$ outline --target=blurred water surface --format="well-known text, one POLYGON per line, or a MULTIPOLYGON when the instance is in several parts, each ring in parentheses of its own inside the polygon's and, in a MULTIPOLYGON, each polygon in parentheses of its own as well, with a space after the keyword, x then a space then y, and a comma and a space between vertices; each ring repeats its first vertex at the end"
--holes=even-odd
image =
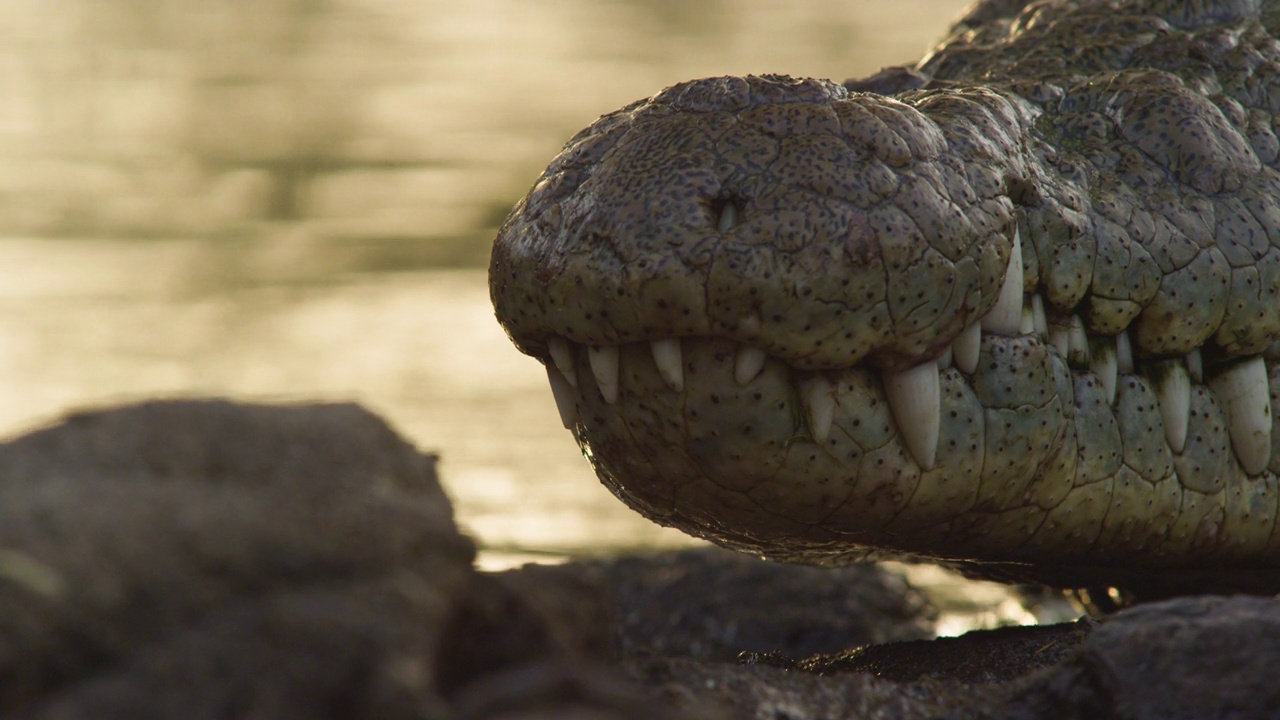
POLYGON ((919 57, 962 7, 962 0, 836 1, 684 0, 480 0, 466 3, 416 0, 7 0, 0 10, 0 392, 0 432, 12 435, 75 408, 157 396, 220 395, 269 400, 357 400, 385 416, 421 447, 442 452, 444 476, 462 521, 488 548, 514 553, 599 552, 685 543, 685 538, 634 516, 600 486, 557 419, 541 365, 515 352, 492 317, 483 268, 496 226, 566 139, 599 115, 681 80, 704 75, 776 72, 841 79, 919 57))

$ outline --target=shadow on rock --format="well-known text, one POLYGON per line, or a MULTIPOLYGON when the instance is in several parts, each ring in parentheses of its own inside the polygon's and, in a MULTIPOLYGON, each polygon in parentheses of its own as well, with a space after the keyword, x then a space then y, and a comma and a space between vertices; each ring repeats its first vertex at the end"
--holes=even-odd
POLYGON ((506 586, 472 571, 473 547, 455 528, 451 508, 435 477, 435 457, 418 452, 377 418, 355 405, 248 406, 216 401, 157 402, 82 415, 0 446, 0 715, 32 718, 403 718, 488 717, 646 717, 651 707, 638 692, 587 666, 573 645, 553 632, 506 586))

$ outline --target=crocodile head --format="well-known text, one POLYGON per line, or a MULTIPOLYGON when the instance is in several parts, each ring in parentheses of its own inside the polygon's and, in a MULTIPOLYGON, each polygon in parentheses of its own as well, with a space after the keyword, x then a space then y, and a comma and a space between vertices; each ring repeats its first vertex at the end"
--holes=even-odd
POLYGON ((875 548, 981 565, 989 573, 1069 585, 1137 585, 1159 592, 1280 588, 1279 456, 1272 420, 1280 331, 1280 148, 1272 120, 1280 105, 1280 11, 1243 2, 1208 2, 1162 13, 1135 1, 979 5, 919 65, 844 84, 776 76, 708 79, 681 84, 607 115, 571 139, 506 221, 494 245, 489 278, 497 316, 519 348, 545 363, 560 412, 603 481, 625 502, 659 522, 767 557, 820 563, 841 562, 875 548))

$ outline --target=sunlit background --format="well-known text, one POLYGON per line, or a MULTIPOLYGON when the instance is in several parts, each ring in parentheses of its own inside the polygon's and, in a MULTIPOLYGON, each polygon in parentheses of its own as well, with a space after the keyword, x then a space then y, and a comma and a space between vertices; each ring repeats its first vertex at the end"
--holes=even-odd
POLYGON ((357 400, 384 416, 422 448, 442 452, 444 479, 462 522, 494 556, 530 557, 683 544, 687 539, 634 516, 601 487, 560 425, 540 364, 515 352, 492 317, 484 271, 496 227, 567 138, 601 114, 683 79, 707 75, 776 72, 840 79, 919 58, 959 11, 965 0, 719 0, 559 0, 3 0, 0 17, 0 433, 11 436, 76 408, 158 396, 220 395, 269 400, 357 400))

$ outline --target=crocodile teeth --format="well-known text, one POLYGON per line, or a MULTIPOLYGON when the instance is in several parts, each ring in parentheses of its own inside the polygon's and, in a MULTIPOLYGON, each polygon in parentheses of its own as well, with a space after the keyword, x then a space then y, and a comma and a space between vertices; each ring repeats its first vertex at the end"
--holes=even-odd
POLYGON ((802 403, 805 409, 813 439, 819 443, 825 442, 829 436, 836 404, 834 387, 830 380, 820 376, 811 376, 800 381, 799 386, 802 403))
POLYGON ((1027 335, 1032 334, 1035 330, 1035 324, 1034 313, 1031 303, 1028 301, 1023 304, 1019 329, 1020 334, 1027 335))
POLYGON ((1109 404, 1115 403, 1118 374, 1117 360, 1114 341, 1104 337, 1097 340, 1092 349, 1089 368, 1099 379, 1109 404))
POLYGON ((959 370, 970 375, 976 370, 980 350, 982 334, 982 326, 976 323, 968 327, 957 336, 953 344, 954 363, 959 370))
POLYGON ((1239 363, 1209 380, 1209 385, 1215 393, 1225 410, 1229 433, 1235 453, 1246 473, 1255 476, 1267 468, 1270 458, 1271 424, 1269 390, 1267 370, 1262 357, 1256 357, 1239 363))
POLYGON ((737 210, 735 205, 731 202, 725 202, 717 222, 717 231, 722 234, 726 233, 730 229, 737 224, 737 210))
POLYGON ((553 361, 571 387, 577 387, 577 383, 573 358, 567 342, 563 337, 554 336, 547 339, 547 346, 553 361))
POLYGON ((1134 362, 1131 343, 1127 330, 1120 332, 1116 337, 1116 351, 1118 372, 1122 374, 1132 374, 1134 371, 1134 362))
POLYGON ((618 396, 618 380, 619 352, 617 346, 588 346, 588 357, 592 372, 599 386, 602 395, 608 404, 614 404, 618 396))
POLYGON ((684 384, 681 347, 679 339, 664 339, 651 342, 651 351, 659 373, 670 388, 675 391, 679 392, 683 390, 684 384))
POLYGON ((1048 338, 1048 325, 1042 295, 1035 293, 1031 295, 1031 306, 1034 330, 1042 339, 1048 338))
POLYGON ((939 369, 944 370, 950 368, 953 364, 954 352, 952 347, 948 347, 936 362, 939 369))
POLYGON ((1069 364, 1081 367, 1089 366, 1090 356, 1088 338, 1083 322, 1079 315, 1072 315, 1068 329, 1068 346, 1067 357, 1069 364))
POLYGON ((1068 358, 1070 347, 1070 332, 1068 326, 1056 321, 1048 327, 1047 342, 1055 348, 1064 359, 1068 358))
POLYGON ((933 468, 935 462, 940 425, 940 388, 938 367, 935 362, 926 362, 902 372, 889 372, 884 375, 884 385, 889 405, 905 444, 922 469, 928 470, 933 468))
POLYGON ((1164 424, 1167 441, 1175 454, 1181 454, 1184 448, 1189 424, 1191 383, 1187 369, 1181 360, 1159 362, 1153 369, 1160 409, 1164 424))
POLYGON ((762 370, 766 360, 766 353, 756 346, 744 345, 738 349, 735 360, 734 374, 736 382, 740 385, 746 385, 756 378, 762 370))
POLYGON ((547 365, 547 373, 558 412, 565 428, 571 430, 578 418, 578 412, 574 397, 574 391, 567 379, 558 369, 547 365))
POLYGON ((1199 348, 1193 350, 1185 356, 1185 362, 1186 368, 1192 382, 1199 383, 1203 383, 1203 367, 1201 354, 1199 348))
POLYGON ((1002 335, 1014 335, 1019 333, 1021 328, 1023 297, 1023 282, 1022 249, 1019 230, 1015 229, 1015 233, 1003 285, 998 299, 995 305, 981 321, 981 326, 984 331, 1002 335))

